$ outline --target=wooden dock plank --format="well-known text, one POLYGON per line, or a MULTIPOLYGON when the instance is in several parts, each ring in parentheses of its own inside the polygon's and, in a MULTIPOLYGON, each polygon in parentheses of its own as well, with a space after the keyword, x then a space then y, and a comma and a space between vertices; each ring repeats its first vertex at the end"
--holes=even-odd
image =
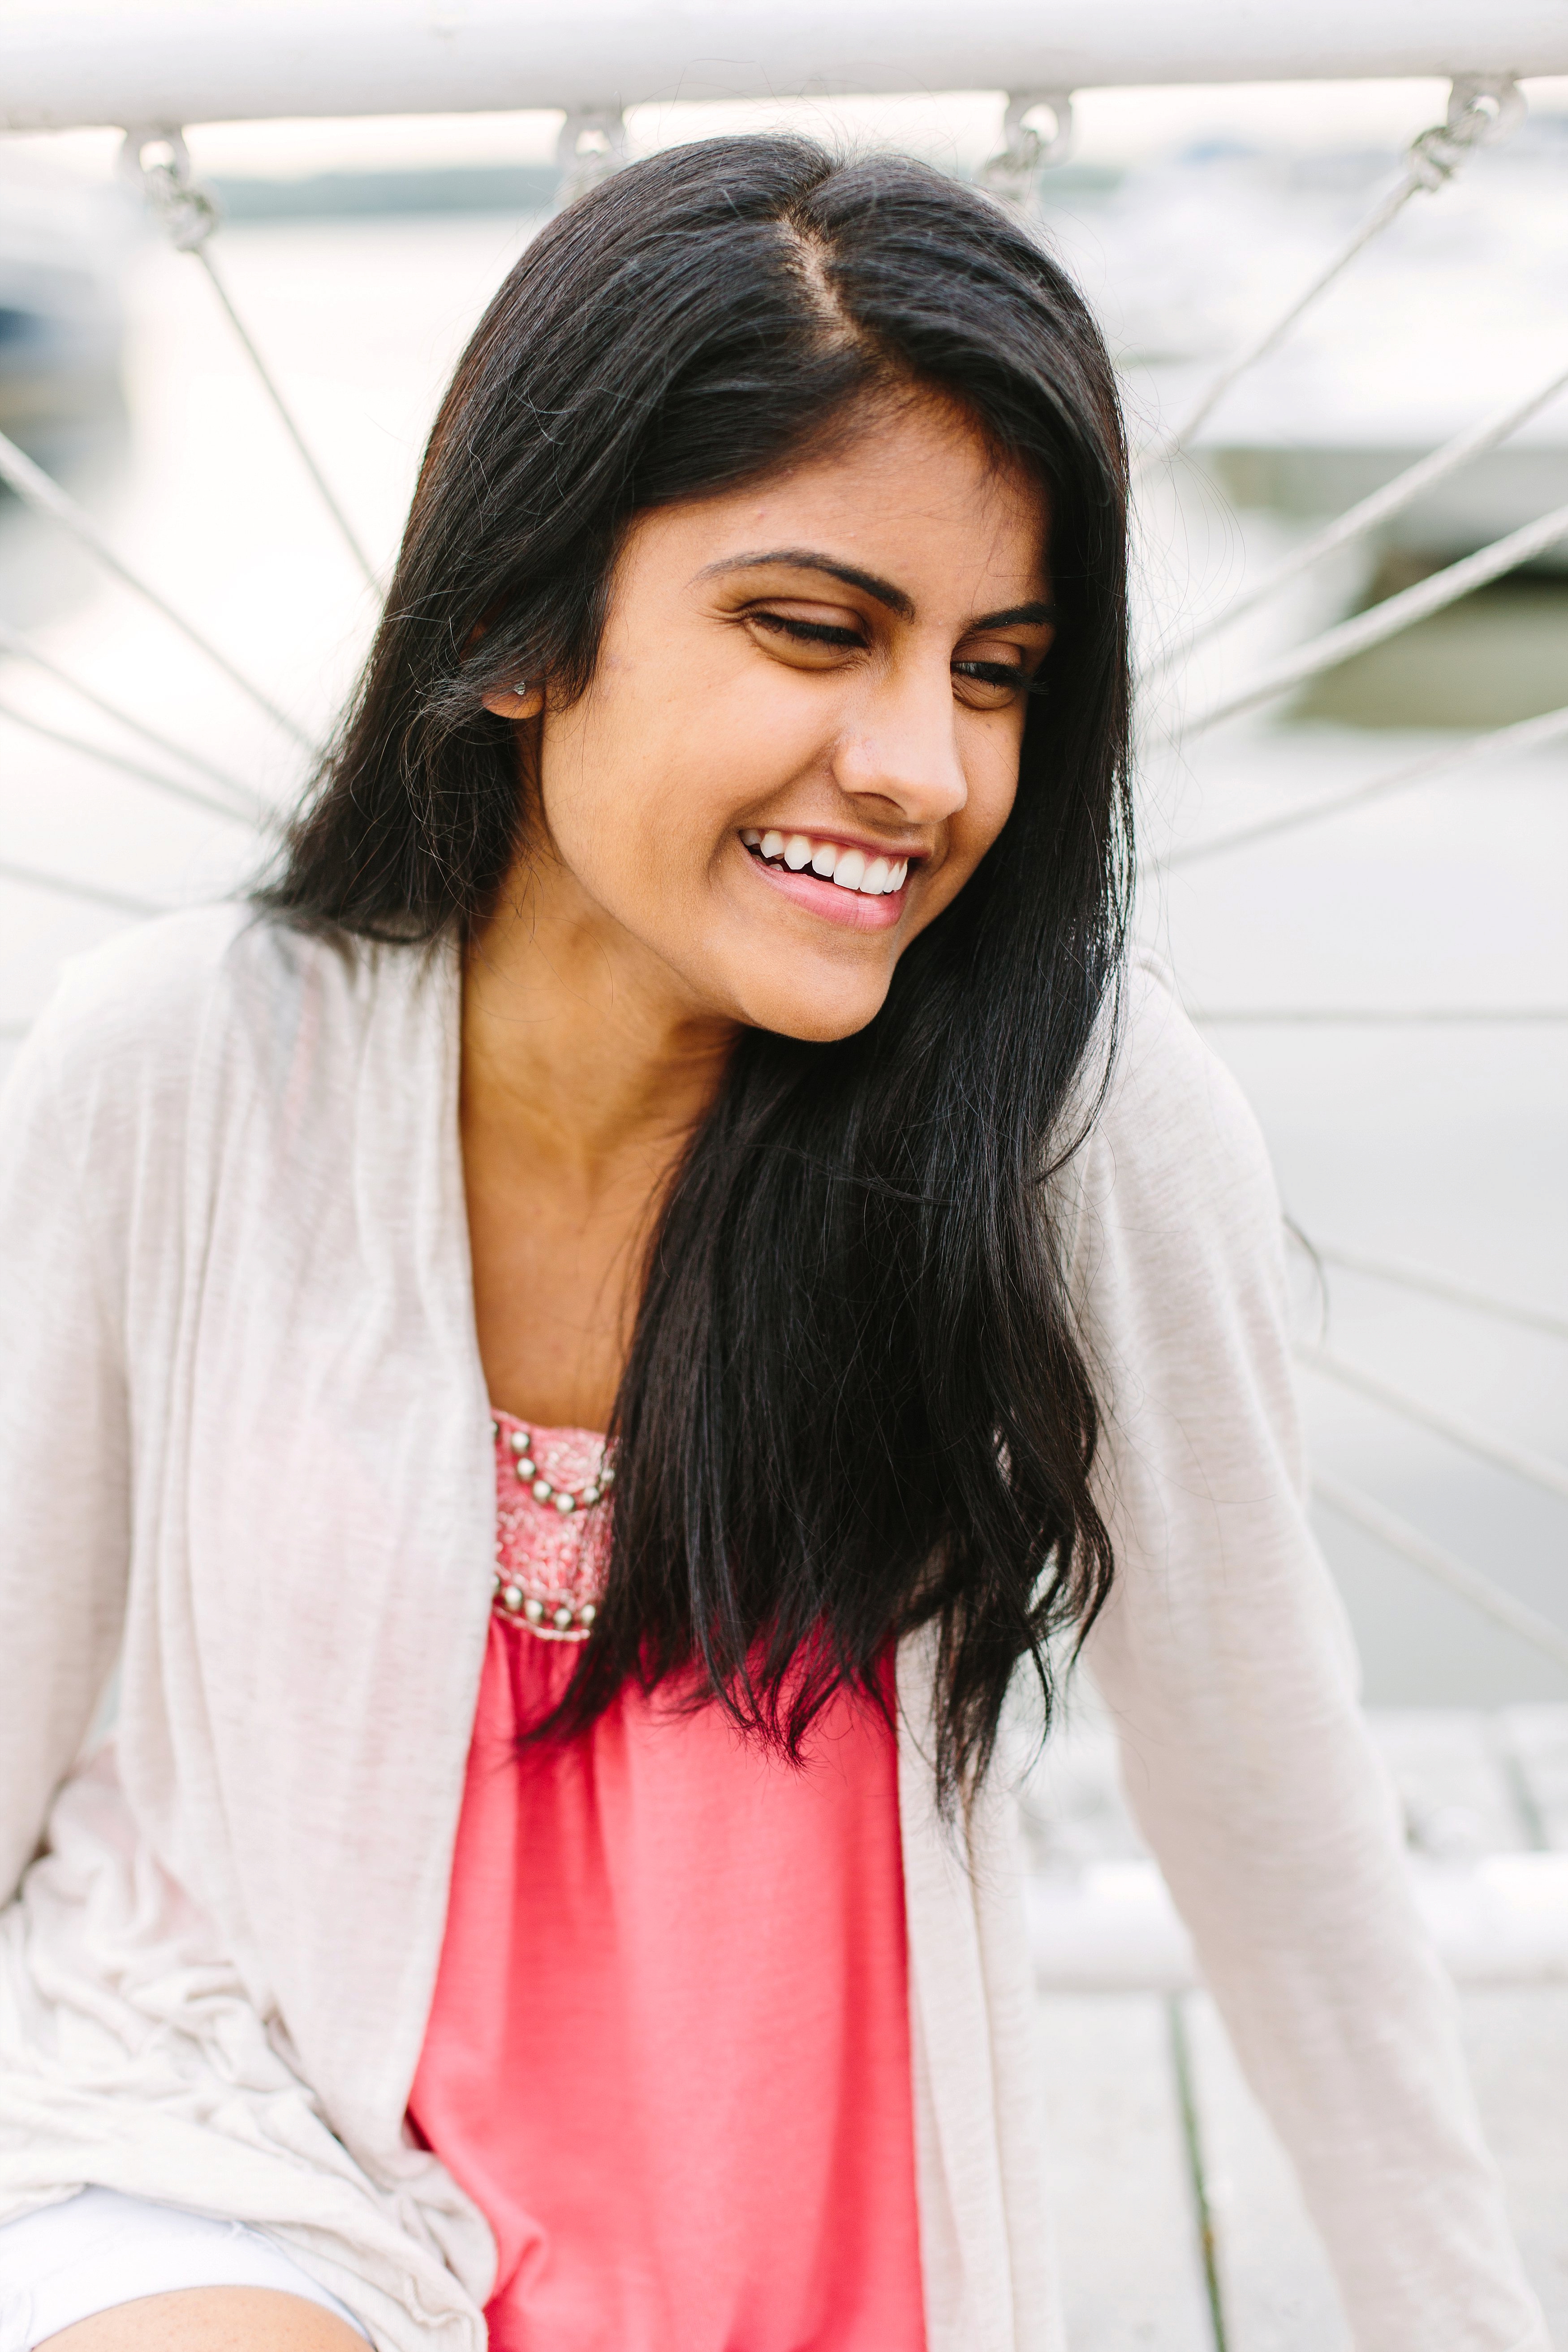
POLYGON ((1461 2011, 1468 2055, 1489 2141, 1502 2168, 1513 2227, 1556 2344, 1568 2346, 1568 1986, 1521 1989, 1470 1989, 1462 1995, 1461 2011))
POLYGON ((1164 2002, 1158 1995, 1051 1995, 1039 2002, 1038 2042, 1047 2136, 1047 2174, 1071 2352, 1215 2352, 1171 2061, 1164 2002))
MULTIPOLYGON (((1042 2069, 1051 2140, 1050 2170, 1073 2352, 1212 2352, 1213 2339, 1163 1997, 1152 1992, 1072 1991, 1041 1997, 1042 2069)), ((1282 2151, 1241 2076, 1213 2004, 1201 1992, 1184 1997, 1190 2074, 1227 2327, 1227 2352, 1348 2352, 1349 2339, 1325 2260, 1282 2151)), ((1568 1706, 1526 1706, 1485 1715, 1456 1710, 1377 1711, 1372 1727, 1399 1785, 1423 1870, 1451 1861, 1465 1878, 1484 1854, 1545 1846, 1568 1852, 1568 1706)), ((1555 2338, 1568 2347, 1568 1985, 1468 1986, 1460 1999, 1466 2038, 1487 2133, 1503 2171, 1515 2228, 1555 2338)), ((1026 1792, 1026 1830, 1041 1887, 1090 1884, 1097 1863, 1121 1864, 1142 1852, 1117 1782, 1115 1738, 1104 1717, 1081 1706, 1026 1792)))
POLYGON ((1228 2352, 1351 2352, 1351 2336, 1335 2293, 1326 2254, 1308 2217, 1286 2154, 1245 2081, 1212 2000, 1203 1993, 1187 1996, 1186 2011, 1202 2159, 1215 2236, 1228 2352))

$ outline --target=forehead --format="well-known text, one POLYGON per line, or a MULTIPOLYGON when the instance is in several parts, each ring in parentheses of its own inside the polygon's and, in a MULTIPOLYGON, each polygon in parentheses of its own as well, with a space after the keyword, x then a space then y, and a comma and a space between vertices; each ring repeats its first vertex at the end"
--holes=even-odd
POLYGON ((1018 466, 996 455, 970 420, 953 406, 928 395, 868 408, 849 431, 834 434, 818 454, 808 447, 773 473, 732 491, 658 510, 634 526, 634 537, 657 539, 669 565, 689 564, 693 577, 753 548, 807 545, 899 583, 921 608, 953 596, 1000 607, 1042 594, 1047 581, 1048 505, 1043 487, 1018 466))

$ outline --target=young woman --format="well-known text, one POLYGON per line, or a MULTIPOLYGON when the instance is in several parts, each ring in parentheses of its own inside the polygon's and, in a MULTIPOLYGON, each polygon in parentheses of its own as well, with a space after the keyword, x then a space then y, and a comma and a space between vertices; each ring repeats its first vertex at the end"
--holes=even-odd
POLYGON ((270 2351, 1046 2352, 1062 2342, 1038 2171, 1005 1721, 1038 1738, 1061 1661, 1081 1643, 1122 1727, 1129 1793, 1194 1932, 1246 2065, 1293 2151, 1366 2352, 1541 2352, 1546 2341, 1470 2112, 1447 1993, 1405 1892, 1394 1811, 1358 1720, 1342 1623, 1303 1517, 1272 1185, 1248 1114, 1153 977, 1121 971, 1128 857, 1123 454, 1111 368, 1079 298, 1020 226, 931 172, 773 139, 708 142, 630 169, 552 224, 491 304, 438 416, 366 679, 279 876, 257 902, 153 924, 73 968, 20 1057, 1 1121, 6 1547, 0 1601, 0 2352, 270 2351), (81 1755, 117 1659, 115 1738, 81 1755))

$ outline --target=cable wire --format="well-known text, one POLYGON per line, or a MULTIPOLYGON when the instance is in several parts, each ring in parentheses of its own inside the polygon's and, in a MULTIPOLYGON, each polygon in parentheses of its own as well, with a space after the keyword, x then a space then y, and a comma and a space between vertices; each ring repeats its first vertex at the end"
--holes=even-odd
POLYGON ((68 750, 128 775, 148 786, 234 823, 251 824, 257 822, 239 810, 197 787, 145 767, 119 753, 55 728, 4 703, 0 703, 0 718, 68 750))
POLYGON ((374 569, 237 309, 208 248, 222 215, 213 193, 195 179, 183 131, 175 128, 158 131, 127 131, 118 165, 123 176, 137 187, 178 252, 192 256, 201 264, 227 320, 321 502, 370 588, 380 594, 374 569), (157 162, 143 163, 143 151, 150 145, 164 151, 157 162))
POLYGON ((1527 1603, 1517 1600, 1495 1580, 1435 1544, 1407 1520, 1331 1475, 1319 1470, 1312 1477, 1313 1493, 1329 1507, 1405 1559, 1510 1632, 1550 1656, 1568 1671, 1568 1634, 1527 1603))
POLYGON ((1277 347, 1289 331, 1370 243, 1387 228, 1417 193, 1434 193, 1455 176, 1473 147, 1506 136, 1524 115, 1525 103, 1511 77, 1486 78, 1461 76, 1453 80, 1446 122, 1425 131, 1410 144, 1404 173, 1378 201, 1318 276, 1237 356, 1222 367, 1175 430, 1162 437, 1142 455, 1132 471, 1135 483, 1158 464, 1166 463, 1186 446, 1234 384, 1277 347))
POLYGON ((1410 506, 1416 499, 1507 438, 1568 384, 1568 369, 1561 369, 1523 400, 1510 403, 1477 425, 1464 430, 1354 505, 1281 560, 1258 582, 1239 592, 1228 604, 1151 659, 1141 674, 1139 684, 1152 683, 1204 643, 1321 561, 1376 529, 1410 506))
POLYGON ((310 738, 270 698, 158 593, 124 562, 80 506, 4 435, 0 433, 0 476, 30 508, 73 535, 102 566, 139 595, 300 746, 313 751, 310 738))
POLYGON ((1511 758, 1548 745, 1568 734, 1568 705, 1469 739, 1405 766, 1300 807, 1258 820, 1168 852, 1149 861, 1144 870, 1158 873, 1227 853, 1342 814, 1426 781, 1463 770, 1489 755, 1511 758))
POLYGON ((326 509, 370 588, 379 595, 380 588, 374 568, 303 436, 301 430, 241 317, 205 245, 196 247, 194 256, 201 265, 237 336, 326 509))
POLYGON ((1568 505, 1563 505, 1296 648, 1237 689, 1224 693, 1186 719, 1175 731, 1184 740, 1244 712, 1384 641, 1549 550, 1568 534, 1568 505))
POLYGON ((1372 1279, 1419 1292, 1490 1318, 1505 1321, 1562 1339, 1568 1339, 1568 1316, 1508 1300, 1471 1281, 1421 1265, 1324 1244, 1314 1240, 1303 1244, 1321 1262, 1372 1279))
POLYGON ((168 906, 22 864, 7 858, 0 858, 0 879, 137 915, 158 916, 171 911, 168 906))
POLYGON ((1469 1452, 1473 1455, 1563 1500, 1568 1500, 1568 1466, 1490 1433, 1467 1419, 1426 1403, 1399 1385, 1352 1364, 1321 1344, 1299 1346, 1297 1359, 1308 1369, 1357 1392, 1469 1452))
MULTIPOLYGON (((247 805, 244 810, 208 803, 226 814, 251 814, 258 817, 265 814, 265 803, 251 789, 200 755, 191 751, 126 712, 38 650, 21 634, 0 621, 0 653, 31 663, 125 730, 207 776, 247 805)), ((161 778, 165 789, 185 789, 161 778)), ((39 724, 7 711, 24 724, 39 724)), ((70 742, 73 739, 62 736, 58 740, 70 742)), ((109 756, 93 751, 94 757, 109 756)), ((41 733, 52 731, 39 725, 41 733)))

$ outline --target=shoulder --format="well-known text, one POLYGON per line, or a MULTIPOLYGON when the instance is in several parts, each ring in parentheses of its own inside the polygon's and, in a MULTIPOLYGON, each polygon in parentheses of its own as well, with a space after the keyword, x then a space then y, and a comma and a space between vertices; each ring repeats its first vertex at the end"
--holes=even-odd
POLYGON ((57 988, 25 1041, 5 1090, 15 1104, 47 1097, 65 1133, 94 1155, 146 1131, 168 1148, 184 1127, 192 1100, 226 1098, 237 1078, 278 1076, 291 1061, 302 1035, 334 1038, 349 1051, 393 958, 408 962, 407 951, 370 950, 303 932, 242 903, 230 902, 186 910, 138 926, 64 966, 57 988))
POLYGON ((1074 1288, 1087 1303, 1095 1290, 1138 1274, 1164 1291, 1168 1301, 1218 1276, 1229 1288, 1246 1265, 1273 1276, 1280 1255, 1280 1208, 1273 1171, 1257 1118, 1233 1074, 1201 1036, 1177 1001, 1169 974, 1153 958, 1139 958, 1127 970, 1098 1108, 1071 1168, 1070 1255, 1074 1288))
POLYGON ((1133 961, 1126 974, 1119 1028, 1094 1139, 1106 1164, 1108 1178, 1184 1194, 1215 1183, 1249 1192, 1268 1171, 1268 1152, 1255 1115, 1232 1071, 1201 1035, 1179 1003, 1166 968, 1151 957, 1133 961))

